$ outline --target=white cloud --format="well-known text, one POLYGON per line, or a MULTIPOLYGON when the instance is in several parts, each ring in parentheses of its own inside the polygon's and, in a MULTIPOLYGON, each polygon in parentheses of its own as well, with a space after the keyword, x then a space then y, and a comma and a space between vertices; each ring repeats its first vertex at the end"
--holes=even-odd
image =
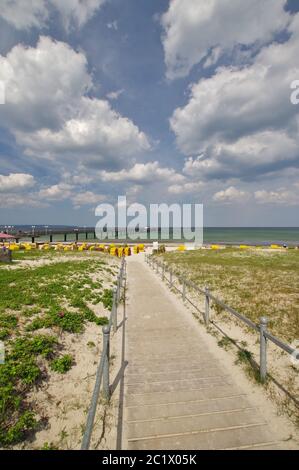
POLYGON ((202 190, 204 186, 204 182, 185 182, 187 183, 173 185, 169 186, 168 191, 169 193, 178 195, 183 194, 189 194, 196 193, 202 190))
POLYGON ((21 173, 12 173, 8 175, 0 175, 0 208, 4 209, 9 208, 24 207, 24 209, 31 207, 36 208, 40 208, 46 206, 40 199, 38 194, 30 191, 37 183, 33 175, 21 173))
POLYGON ((255 192, 254 194, 256 202, 260 204, 265 204, 284 205, 288 206, 293 205, 299 205, 299 192, 294 190, 290 190, 285 188, 283 188, 273 191, 260 190, 255 192))
POLYGON ((71 185, 63 183, 59 183, 46 188, 41 189, 39 192, 39 196, 42 200, 59 201, 66 199, 67 199, 71 196, 73 188, 71 185))
POLYGON ((127 200, 133 200, 137 195, 138 194, 143 190, 143 188, 142 184, 136 184, 132 186, 131 186, 126 190, 126 194, 127 200))
POLYGON ((112 29, 116 31, 118 30, 118 22, 119 21, 115 20, 111 22, 108 22, 107 25, 108 29, 112 29))
POLYGON ((125 160, 136 154, 150 149, 150 144, 146 136, 132 121, 113 110, 108 101, 87 97, 86 93, 92 89, 92 80, 87 70, 87 60, 83 53, 78 53, 65 43, 55 41, 46 37, 41 37, 36 47, 26 47, 20 44, 16 46, 4 57, 0 56, 0 79, 6 84, 6 106, 0 108, 0 116, 15 136, 18 144, 25 148, 25 154, 39 158, 51 158, 68 165, 81 164, 97 166, 115 167, 120 160, 125 160))
POLYGON ((1 0, 1 4, 0 15, 4 20, 11 24, 16 28, 21 30, 24 29, 29 29, 32 27, 40 27, 44 26, 46 21, 48 18, 48 10, 46 6, 45 0, 31 0, 30 2, 22 0, 1 0))
POLYGON ((221 166, 215 161, 210 159, 206 159, 203 155, 199 155, 199 156, 194 158, 190 157, 189 158, 185 160, 184 168, 183 169, 183 173, 189 176, 200 174, 204 175, 208 174, 212 171, 216 171, 221 169, 221 166))
POLYGON ((75 208, 79 208, 83 205, 90 205, 99 204, 107 199, 107 196, 101 194, 97 194, 91 191, 88 191, 84 192, 80 192, 77 194, 73 195, 72 200, 75 207, 75 208))
POLYGON ((125 89, 121 89, 119 90, 118 90, 107 93, 106 97, 111 100, 115 100, 118 99, 121 94, 123 94, 124 90, 125 89))
POLYGON ((154 182, 158 180, 168 180, 173 182, 177 181, 178 182, 184 180, 184 177, 171 168, 164 168, 160 167, 159 162, 150 162, 146 164, 140 163, 135 164, 131 169, 127 170, 124 169, 118 172, 113 172, 101 171, 101 177, 104 182, 119 182, 123 181, 140 182, 154 182))
POLYGON ((225 190, 217 192, 213 197, 213 201, 223 203, 241 203, 247 201, 250 197, 249 193, 246 192, 238 189, 232 186, 225 190))
POLYGON ((127 118, 123 117, 112 109, 107 101, 87 98, 82 98, 78 104, 79 108, 71 119, 66 120, 60 130, 42 129, 32 133, 17 131, 16 135, 18 142, 25 147, 27 155, 40 156, 57 159, 63 157, 72 161, 76 156, 88 165, 95 166, 113 166, 121 160, 125 160, 140 151, 146 151, 150 149, 150 145, 145 134, 127 118))
POLYGON ((98 204, 106 200, 107 196, 102 194, 98 194, 92 191, 82 191, 80 184, 76 185, 72 185, 64 182, 60 182, 51 186, 42 188, 37 194, 37 198, 42 202, 57 202, 66 200, 70 200, 73 204, 76 209, 80 208, 81 206, 98 204))
POLYGON ((29 174, 17 173, 12 173, 6 176, 4 175, 0 175, 0 192, 8 192, 13 191, 22 190, 26 188, 29 188, 35 185, 35 180, 33 176, 29 174))
POLYGON ((280 171, 281 167, 298 164, 298 147, 299 139, 297 140, 283 131, 264 131, 237 139, 233 143, 223 142, 216 143, 206 150, 206 155, 195 158, 188 158, 185 162, 183 172, 188 175, 196 174, 206 178, 225 179, 235 177, 245 179, 252 179, 263 174, 275 171, 280 171))
POLYGON ((104 4, 106 0, 62 0, 49 0, 57 9, 61 16, 66 29, 69 29, 72 24, 74 24, 80 27, 87 23, 100 8, 104 4))
POLYGON ((78 102, 85 93, 91 89, 92 81, 87 70, 87 60, 83 53, 78 53, 65 43, 55 41, 48 37, 41 36, 36 47, 27 47, 22 44, 15 45, 6 57, 0 55, 0 79, 5 84, 6 92, 6 106, 0 108, 0 114, 4 123, 6 120, 11 127, 26 131, 37 128, 57 128, 63 123, 67 115, 76 107, 78 102))
POLYGON ((202 79, 191 87, 190 99, 185 107, 176 109, 171 119, 171 128, 175 132, 178 146, 185 155, 190 156, 185 165, 185 172, 197 170, 197 175, 218 178, 240 177, 249 178, 264 174, 290 166, 298 166, 299 123, 298 108, 290 104, 290 84, 299 74, 299 13, 293 17, 292 23, 289 28, 290 39, 283 44, 275 43, 262 49, 252 64, 242 68, 230 67, 222 67, 210 78, 202 79), (191 155, 200 155, 197 159, 191 155))
POLYGON ((249 46, 257 43, 261 44, 266 43, 272 38, 274 33, 286 27, 290 17, 284 10, 285 0, 252 0, 248 2, 241 0, 171 0, 168 11, 162 17, 161 21, 164 29, 163 42, 167 72, 167 76, 171 79, 187 75, 194 65, 206 58, 206 66, 217 60, 220 54, 220 50, 224 52, 228 51, 239 45, 249 46))
POLYGON ((13 25, 16 29, 23 30, 27 30, 31 28, 42 28, 46 26, 52 13, 58 13, 67 31, 72 25, 81 27, 89 21, 105 2, 107 0, 29 0, 1 0, 1 6, 0 15, 4 20, 13 25))
POLYGON ((23 194, 10 193, 1 195, 0 200, 0 208, 4 209, 21 207, 24 211, 30 208, 45 208, 49 205, 39 200, 38 195, 39 194, 31 193, 25 195, 23 194))

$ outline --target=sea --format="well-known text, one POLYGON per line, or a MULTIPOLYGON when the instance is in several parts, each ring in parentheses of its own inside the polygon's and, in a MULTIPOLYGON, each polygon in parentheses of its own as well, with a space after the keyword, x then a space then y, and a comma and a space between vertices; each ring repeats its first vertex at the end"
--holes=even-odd
MULTIPOLYGON (((219 244, 234 245, 239 244, 258 245, 279 244, 294 245, 299 246, 299 227, 222 227, 205 227, 203 233, 203 238, 204 244, 219 244)), ((50 233, 58 230, 69 231, 70 234, 75 234, 76 226, 38 225, 33 229, 41 234, 36 241, 48 241, 50 233)), ((150 241, 159 238, 166 241, 166 232, 163 228, 160 233, 156 231, 150 241)), ((9 232, 13 230, 14 232, 18 230, 30 232, 29 226, 22 226, 16 225, 11 229, 5 230, 9 232)), ((173 228, 173 235, 170 240, 173 239, 184 242, 185 240, 178 236, 178 230, 173 228)), ((54 234, 53 237, 53 242, 63 241, 63 235, 54 234)), ((85 240, 85 233, 79 233, 79 241, 85 240)), ((146 232, 141 230, 140 237, 144 240, 146 237, 146 232)), ((91 233, 87 241, 94 241, 91 233)), ((68 241, 72 241, 72 235, 69 235, 68 241)), ((5 229, 2 224, 0 230, 5 229)), ((111 238, 109 233, 109 240, 111 238)))

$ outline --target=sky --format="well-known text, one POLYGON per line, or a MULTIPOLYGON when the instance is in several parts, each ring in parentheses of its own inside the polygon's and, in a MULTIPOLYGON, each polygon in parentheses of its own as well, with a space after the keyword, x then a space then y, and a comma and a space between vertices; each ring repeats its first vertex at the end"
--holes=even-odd
POLYGON ((102 203, 115 204, 118 196, 126 195, 129 203, 191 203, 204 204, 204 222, 206 226, 299 226, 299 2, 295 0, 192 0, 30 0, 0 0, 0 224, 54 224, 95 225, 95 207, 102 203))

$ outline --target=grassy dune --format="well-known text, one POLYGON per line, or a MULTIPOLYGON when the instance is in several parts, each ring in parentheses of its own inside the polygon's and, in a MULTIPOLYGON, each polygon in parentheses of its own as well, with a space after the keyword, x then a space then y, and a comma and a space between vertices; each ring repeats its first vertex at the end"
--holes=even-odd
POLYGON ((65 354, 62 335, 80 335, 84 330, 86 324, 92 322, 96 328, 106 323, 112 304, 112 296, 117 266, 109 264, 105 255, 66 254, 54 253, 32 252, 32 253, 14 253, 15 262, 11 267, 0 265, 0 339, 5 343, 6 357, 5 364, 0 365, 0 446, 13 445, 23 440, 28 432, 40 428, 42 424, 36 415, 34 405, 27 400, 30 392, 47 380, 49 370, 64 374, 73 366, 73 359, 69 354, 65 354), (106 313, 105 317, 96 315, 94 307, 100 304, 106 313))
POLYGON ((274 251, 258 249, 243 250, 235 249, 226 249, 217 251, 201 250, 181 253, 173 252, 163 255, 166 262, 175 265, 179 271, 183 272, 200 286, 209 286, 210 290, 217 295, 229 305, 244 314, 254 322, 258 322, 261 316, 267 316, 269 320, 269 329, 280 338, 290 342, 299 339, 299 250, 274 251))

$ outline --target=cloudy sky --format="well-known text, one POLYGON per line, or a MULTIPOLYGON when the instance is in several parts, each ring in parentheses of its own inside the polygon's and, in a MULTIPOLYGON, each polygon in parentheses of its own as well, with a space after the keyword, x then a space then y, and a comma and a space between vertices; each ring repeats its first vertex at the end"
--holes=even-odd
POLYGON ((93 209, 101 202, 115 202, 118 195, 127 195, 128 201, 147 204, 160 202, 203 203, 205 207, 205 224, 209 226, 299 226, 299 105, 291 104, 291 84, 299 78, 299 1, 292 0, 100 0, 0 0, 0 93, 5 90, 5 103, 0 104, 0 224, 64 224, 93 225, 96 221, 93 209))

